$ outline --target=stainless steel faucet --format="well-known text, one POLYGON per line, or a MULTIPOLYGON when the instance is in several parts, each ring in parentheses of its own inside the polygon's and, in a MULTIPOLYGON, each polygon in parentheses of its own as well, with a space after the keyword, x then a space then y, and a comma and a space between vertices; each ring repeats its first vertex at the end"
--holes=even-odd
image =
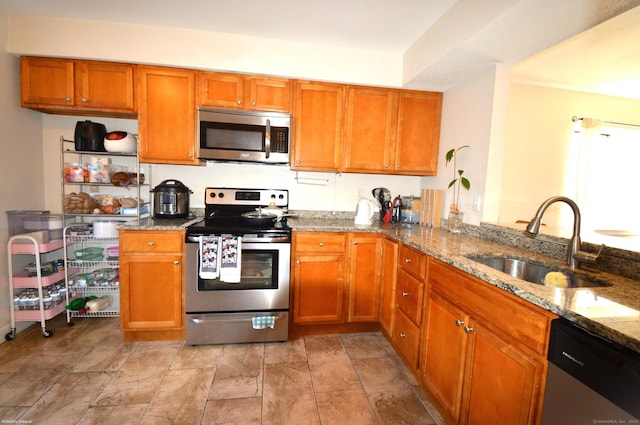
POLYGON ((557 196, 548 199, 541 204, 535 216, 529 223, 526 228, 525 232, 528 236, 535 237, 539 232, 542 217, 547 208, 552 204, 556 202, 564 202, 570 206, 574 214, 573 234, 571 239, 567 248, 567 263, 570 269, 577 269, 580 261, 593 263, 597 260, 604 247, 604 243, 600 248, 597 254, 588 253, 581 250, 581 240, 580 236, 581 216, 579 209, 576 203, 567 197, 557 196))

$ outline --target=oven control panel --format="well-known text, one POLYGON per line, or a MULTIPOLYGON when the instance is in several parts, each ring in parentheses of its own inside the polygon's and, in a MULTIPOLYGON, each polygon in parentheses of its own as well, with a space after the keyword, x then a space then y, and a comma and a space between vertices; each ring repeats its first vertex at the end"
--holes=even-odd
POLYGON ((267 206, 274 204, 278 207, 288 207, 288 190, 282 189, 249 189, 227 188, 214 188, 210 187, 205 189, 205 205, 215 205, 262 206, 267 206))

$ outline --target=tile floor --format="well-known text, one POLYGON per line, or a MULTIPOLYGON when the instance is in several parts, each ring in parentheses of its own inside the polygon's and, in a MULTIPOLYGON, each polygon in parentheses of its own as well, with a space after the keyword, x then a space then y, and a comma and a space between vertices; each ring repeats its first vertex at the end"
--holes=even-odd
POLYGON ((180 341, 124 343, 117 318, 74 319, 74 326, 68 327, 62 315, 46 323, 55 332, 51 338, 43 338, 38 324, 18 334, 14 340, 0 344, 0 423, 17 423, 38 425, 73 424, 128 424, 151 425, 172 424, 313 425, 408 424, 412 425, 442 423, 442 419, 432 410, 412 376, 383 336, 377 333, 312 336, 283 343, 189 346, 180 341))

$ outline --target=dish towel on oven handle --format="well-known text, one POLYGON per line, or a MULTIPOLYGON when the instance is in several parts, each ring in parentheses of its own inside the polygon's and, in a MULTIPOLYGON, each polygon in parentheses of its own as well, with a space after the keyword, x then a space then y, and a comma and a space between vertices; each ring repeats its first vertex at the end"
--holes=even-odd
POLYGON ((275 316, 257 316, 252 318, 252 325, 253 329, 265 329, 268 327, 272 329, 275 327, 275 320, 276 320, 275 316))
POLYGON ((221 238, 222 240, 222 250, 220 270, 220 281, 228 283, 239 283, 241 280, 241 265, 242 241, 240 236, 228 235, 223 234, 221 238))
POLYGON ((200 278, 205 279, 215 279, 219 277, 220 269, 221 238, 217 236, 200 236, 199 239, 200 264, 199 271, 200 278))

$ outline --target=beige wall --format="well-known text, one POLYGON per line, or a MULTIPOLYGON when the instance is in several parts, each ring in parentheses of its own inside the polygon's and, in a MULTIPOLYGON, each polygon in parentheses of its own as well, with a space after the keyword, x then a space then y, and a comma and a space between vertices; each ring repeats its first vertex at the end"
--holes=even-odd
MULTIPOLYGON (((565 192, 565 166, 569 151, 569 142, 573 129, 572 116, 589 117, 618 122, 633 123, 640 123, 640 101, 551 88, 514 83, 511 87, 506 143, 504 153, 504 168, 499 221, 506 224, 513 223, 517 220, 530 220, 541 203, 550 196, 563 195, 574 198, 574 194, 565 192)), ((563 212, 571 211, 567 208, 550 208, 545 215, 545 222, 552 227, 567 227, 563 212)))
POLYGON ((4 335, 10 329, 9 310, 9 292, 6 242, 8 238, 7 216, 5 211, 20 209, 43 209, 45 204, 44 200, 42 143, 40 114, 20 108, 19 83, 19 62, 17 58, 6 53, 7 31, 7 17, 0 10, 0 85, 3 91, 0 99, 0 176, 2 183, 0 187, 0 335, 4 335))

